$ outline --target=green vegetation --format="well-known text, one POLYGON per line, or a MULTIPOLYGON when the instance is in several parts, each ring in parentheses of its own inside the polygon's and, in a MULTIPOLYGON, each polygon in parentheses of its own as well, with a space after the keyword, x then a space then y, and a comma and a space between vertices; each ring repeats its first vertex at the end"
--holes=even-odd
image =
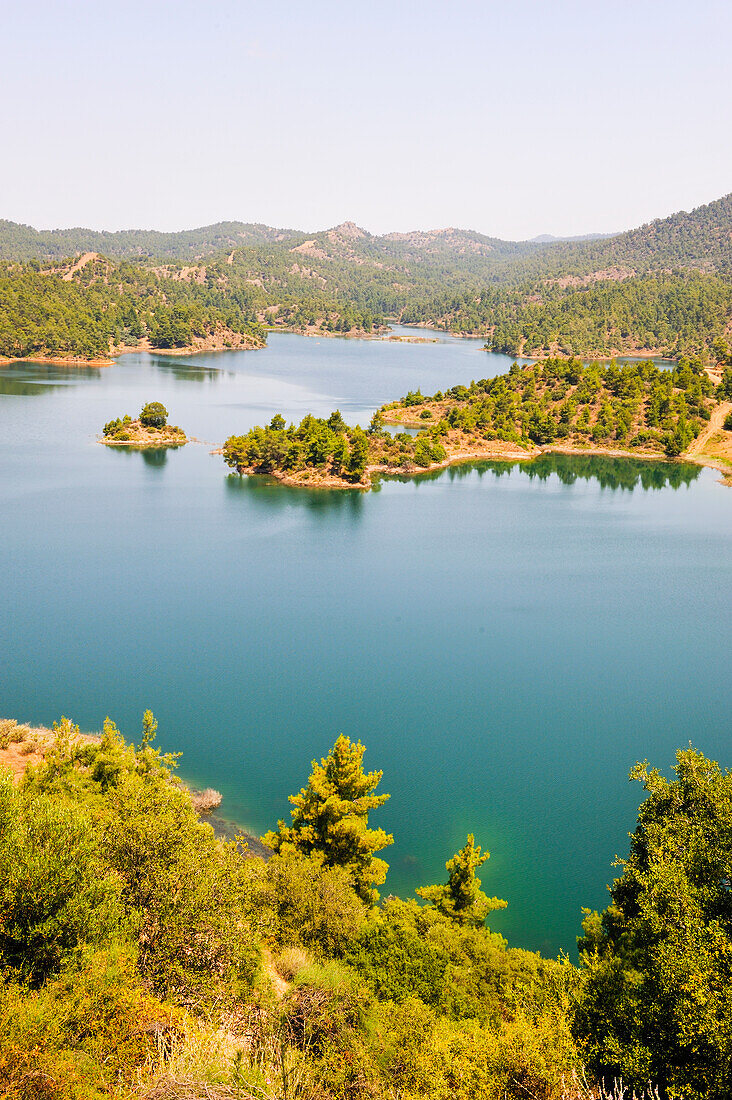
POLYGON ((727 373, 716 388, 698 359, 683 358, 674 368, 660 369, 649 361, 584 365, 580 360, 551 358, 522 368, 515 363, 507 373, 426 396, 418 390, 409 393, 400 401, 384 406, 375 414, 367 432, 346 426, 338 409, 326 419, 306 416, 298 426, 288 425, 278 413, 267 427, 255 427, 244 436, 231 436, 223 447, 224 462, 239 473, 273 474, 304 485, 369 485, 371 473, 411 474, 461 457, 503 457, 508 444, 520 456, 533 457, 537 447, 554 446, 598 451, 621 450, 670 457, 681 457, 709 420, 716 398, 722 399, 728 383, 727 373), (405 431, 391 433, 383 426, 387 422, 419 429, 415 436, 405 431))
POLYGON ((164 406, 159 402, 150 402, 145 405, 141 411, 139 418, 141 424, 146 427, 161 428, 165 426, 167 422, 168 413, 164 406))
POLYGON ((0 264, 0 355, 13 358, 38 356, 108 358, 113 347, 136 346, 145 337, 153 349, 172 349, 190 346, 197 340, 218 339, 222 345, 234 346, 244 337, 257 344, 263 342, 264 331, 258 322, 251 297, 243 286, 232 294, 219 287, 214 280, 200 282, 183 280, 178 273, 126 262, 118 265, 97 256, 75 272, 68 263, 57 269, 40 269, 38 264, 0 264))
POLYGON ((462 229, 372 236, 350 223, 312 234, 227 222, 174 235, 137 231, 113 234, 74 230, 38 233, 29 227, 0 221, 0 326, 0 355, 19 357, 41 354, 88 357, 107 356, 111 346, 134 345, 146 337, 154 348, 173 349, 212 339, 216 347, 235 346, 242 336, 260 343, 267 328, 359 335, 377 332, 388 318, 488 336, 488 347, 514 354, 608 355, 633 351, 710 357, 719 334, 732 331, 732 196, 610 238, 563 242, 506 242, 462 229), (85 252, 83 266, 72 264, 66 257, 85 252))
POLYGON ((608 910, 585 918, 579 968, 512 947, 484 925, 486 913, 506 903, 483 894, 476 872, 488 859, 472 838, 447 864, 448 883, 416 891, 429 904, 389 897, 379 906, 372 886, 383 881, 387 866, 374 855, 392 840, 368 821, 388 796, 376 793, 382 773, 363 771, 363 746, 341 735, 292 803, 292 823, 265 837, 275 852, 266 860, 251 853, 244 840, 225 842, 197 819, 189 792, 174 778, 175 759, 154 747, 157 724, 148 710, 138 745, 127 744, 109 718, 99 739, 81 738, 74 724, 62 718, 39 766, 28 768, 18 787, 0 772, 0 1095, 11 1100, 203 1096, 255 1100, 362 1100, 382 1096, 432 1100, 590 1100, 600 1094, 580 1084, 586 1074, 610 1087, 617 1074, 641 1095, 651 1082, 663 1100, 723 1100, 732 1082, 732 885, 732 775, 693 749, 678 753, 677 778, 670 782, 643 763, 632 770, 648 792, 608 910))
POLYGON ((188 442, 184 430, 178 426, 171 426, 167 424, 168 411, 160 402, 152 402, 144 405, 137 419, 133 419, 129 414, 112 419, 104 425, 102 442, 108 445, 129 445, 137 447, 151 448, 165 446, 179 446, 188 442))
POLYGON ((574 1025, 594 1072, 635 1081, 655 1080, 664 1094, 696 1100, 724 1100, 732 1090, 732 775, 691 748, 677 753, 676 779, 670 782, 645 763, 636 765, 630 777, 642 783, 649 796, 642 805, 627 860, 621 861, 622 875, 613 883, 611 905, 600 915, 588 912, 580 945, 583 965, 581 994, 574 1025))
POLYGON ((480 891, 480 881, 476 875, 476 869, 488 860, 489 852, 481 853, 480 845, 476 847, 473 834, 469 834, 466 845, 445 864, 449 874, 448 883, 419 888, 417 895, 433 904, 440 913, 460 925, 476 927, 482 926, 489 912, 506 907, 507 902, 497 898, 489 898, 480 891))
POLYGON ((324 866, 344 868, 349 874, 359 897, 365 902, 373 904, 379 897, 373 886, 384 883, 388 866, 383 860, 375 858, 375 853, 394 842, 383 830, 368 829, 368 814, 388 800, 388 794, 374 794, 383 772, 364 773, 362 765, 364 746, 340 735, 327 758, 312 763, 313 770, 307 785, 298 795, 290 796, 292 824, 288 826, 282 821, 278 822, 278 833, 270 832, 262 839, 276 852, 282 855, 299 854, 320 861, 324 866))
POLYGON ((710 355, 715 337, 732 324, 732 280, 691 270, 687 273, 631 275, 621 278, 570 282, 551 280, 509 287, 485 287, 478 293, 437 297, 425 305, 408 308, 402 318, 408 322, 431 320, 438 325, 457 332, 488 334, 486 349, 512 354, 530 356, 560 353, 564 355, 603 356, 644 351, 675 359, 685 355, 710 355))
POLYGON ((278 413, 267 427, 256 426, 245 435, 231 437, 224 443, 223 453, 226 464, 239 473, 250 472, 261 474, 284 475, 295 481, 313 484, 320 482, 357 485, 367 483, 367 465, 385 468, 411 469, 442 461, 446 453, 438 439, 422 434, 416 438, 404 432, 394 436, 380 427, 377 417, 367 433, 360 427, 350 428, 344 422, 338 409, 326 419, 307 416, 297 425, 285 426, 285 419, 278 413))
POLYGON ((710 417, 716 389, 698 359, 683 358, 674 369, 661 369, 649 362, 594 364, 585 367, 580 360, 550 358, 522 368, 515 363, 509 372, 427 397, 418 392, 380 410, 381 417, 400 423, 417 423, 427 408, 435 425, 431 430, 433 438, 443 435, 448 451, 460 436, 528 445, 569 445, 590 448, 644 449, 674 457, 683 453, 710 417))

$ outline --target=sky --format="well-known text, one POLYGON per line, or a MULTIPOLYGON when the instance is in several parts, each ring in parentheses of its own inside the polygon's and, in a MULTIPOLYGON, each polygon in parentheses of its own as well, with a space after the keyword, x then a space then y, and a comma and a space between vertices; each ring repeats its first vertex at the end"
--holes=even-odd
POLYGON ((351 219, 373 233, 457 226, 509 239, 619 231, 732 192, 732 101, 729 44, 732 39, 732 4, 727 0, 496 0, 442 2, 291 0, 144 0, 0 0, 2 43, 0 75, 0 217, 44 228, 68 227, 181 229, 231 219, 313 231, 351 219))

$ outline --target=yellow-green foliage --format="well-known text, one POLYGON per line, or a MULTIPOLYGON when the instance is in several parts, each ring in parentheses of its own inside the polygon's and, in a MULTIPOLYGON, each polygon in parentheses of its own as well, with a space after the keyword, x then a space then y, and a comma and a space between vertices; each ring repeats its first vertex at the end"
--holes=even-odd
MULTIPOLYGON (((77 728, 65 718, 57 728, 57 742, 40 767, 27 773, 23 786, 23 797, 53 799, 64 821, 78 821, 77 832, 86 820, 92 821, 90 845, 97 854, 102 870, 92 877, 96 891, 106 880, 112 882, 128 933, 138 946, 140 970, 156 989, 206 997, 227 988, 233 996, 252 984, 258 965, 259 949, 245 915, 245 899, 248 877, 236 844, 217 841, 210 826, 199 823, 188 793, 171 775, 174 757, 161 755, 152 745, 157 725, 150 711, 145 713, 140 746, 127 745, 112 722, 107 718, 100 742, 80 741, 77 728)), ((75 841, 66 847, 71 860, 80 843, 75 841)))
POLYGON ((350 874, 358 894, 366 904, 375 901, 379 896, 373 887, 385 881, 388 865, 374 854, 393 843, 393 838, 382 829, 368 829, 368 814, 385 803, 390 795, 374 793, 384 773, 374 771, 366 774, 363 769, 364 746, 340 734, 327 758, 312 762, 312 772, 307 785, 296 795, 290 795, 292 824, 288 826, 282 821, 278 821, 278 832, 269 832, 263 840, 276 852, 286 855, 301 854, 321 861, 325 866, 345 868, 350 874))
POLYGON ((650 1079, 684 1100, 725 1100, 732 1094, 732 887, 730 883, 732 822, 732 775, 691 747, 677 753, 676 779, 669 781, 646 763, 635 766, 630 777, 643 783, 647 793, 621 876, 613 883, 611 904, 601 915, 588 912, 580 945, 583 962, 582 993, 574 1029, 594 1070, 641 1086, 650 1079))
POLYGON ((296 855, 274 855, 266 862, 260 859, 247 861, 244 872, 249 878, 247 909, 250 922, 260 935, 276 946, 299 945, 323 957, 335 957, 343 955, 355 938, 365 919, 364 907, 354 890, 350 874, 346 868, 324 866, 320 860, 296 855))
POLYGON ((362 773, 362 749, 341 738, 294 802, 293 827, 281 826, 279 852, 266 861, 250 854, 243 843, 223 843, 195 815, 190 796, 171 774, 176 760, 154 748, 156 720, 146 711, 139 745, 127 744, 109 719, 99 740, 83 739, 65 718, 44 761, 15 788, 8 773, 0 776, 0 1100, 91 1100, 212 1095, 278 1100, 559 1100, 592 1094, 562 1084, 583 1079, 582 1052, 597 1077, 623 1073, 639 1091, 650 1081, 678 1100, 725 1100, 729 1096, 731 999, 730 776, 692 749, 678 755, 677 779, 670 783, 643 764, 633 771, 649 791, 626 864, 604 915, 587 915, 581 969, 509 946, 483 923, 487 904, 474 871, 485 860, 472 840, 448 864, 449 884, 424 890, 432 905, 390 897, 379 907, 364 896, 376 830, 368 829, 368 810, 380 806, 379 773, 362 773))
POLYGON ((66 965, 60 975, 35 991, 9 981, 0 986, 0 1096, 22 1100, 91 1100, 112 1095, 123 1083, 133 1084, 139 1071, 157 1054, 157 1034, 177 1029, 179 1010, 161 1004, 143 992, 136 970, 134 952, 130 947, 112 946, 96 951, 66 965))
POLYGON ((17 792, 8 773, 0 774, 0 965, 7 971, 38 985, 58 970, 62 963, 88 944, 98 943, 115 935, 124 919, 120 896, 120 882, 102 855, 99 835, 87 813, 27 787, 17 792))

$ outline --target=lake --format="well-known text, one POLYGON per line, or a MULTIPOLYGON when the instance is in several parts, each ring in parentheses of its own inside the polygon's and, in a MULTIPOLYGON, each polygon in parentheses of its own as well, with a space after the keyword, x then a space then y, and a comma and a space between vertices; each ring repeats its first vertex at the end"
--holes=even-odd
POLYGON ((645 757, 668 773, 676 748, 692 743, 725 765, 731 764, 732 494, 713 471, 687 465, 549 456, 527 466, 483 462, 409 480, 382 480, 375 492, 310 492, 232 476, 212 447, 281 411, 290 420, 339 408, 349 422, 367 423, 375 407, 418 387, 427 393, 504 371, 512 360, 483 352, 480 341, 443 338, 433 345, 272 335, 267 350, 180 358, 129 354, 107 369, 80 369, 18 363, 0 368, 0 714, 47 725, 64 714, 93 731, 109 713, 129 739, 138 737, 143 709, 154 709, 162 748, 182 751, 182 777, 223 792, 222 813, 258 834, 288 815, 287 796, 306 782, 312 758, 325 755, 341 730, 367 745, 365 765, 384 770, 383 789, 393 796, 372 820, 395 834, 384 893, 409 894, 416 886, 444 880, 444 864, 471 831, 492 856, 482 870, 483 889, 510 902, 490 923, 518 946, 572 953, 584 906, 603 907, 615 853, 624 854, 643 790, 626 782, 631 764, 645 757), (160 400, 188 433, 206 442, 175 451, 139 453, 100 447, 95 439, 107 419, 138 411, 147 400, 160 400))

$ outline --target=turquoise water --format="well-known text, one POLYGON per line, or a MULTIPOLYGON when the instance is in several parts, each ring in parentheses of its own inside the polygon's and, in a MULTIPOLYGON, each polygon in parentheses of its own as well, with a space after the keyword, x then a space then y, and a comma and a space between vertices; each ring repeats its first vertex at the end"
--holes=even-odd
POLYGON ((91 730, 109 713, 128 736, 136 736, 145 706, 155 710, 164 749, 183 750, 183 777, 222 790, 226 815, 260 832, 288 813, 287 795, 305 783, 312 758, 326 753, 340 730, 367 744, 366 765, 382 769, 391 800, 373 819, 395 834, 385 892, 404 893, 444 877, 444 863, 471 830, 493 856, 484 869, 484 888, 510 902, 492 921, 513 943, 553 952, 573 948, 583 906, 603 906, 614 853, 624 853, 641 791, 625 779, 633 761, 647 757, 666 771, 676 748, 690 741, 730 765, 732 537, 732 495, 710 470, 658 463, 550 457, 526 467, 483 463, 409 481, 382 481, 377 492, 311 493, 230 476, 212 446, 281 410, 291 418, 340 408, 348 420, 366 422, 377 405, 420 385, 425 393, 504 370, 510 360, 481 352, 480 342, 448 339, 433 345, 309 339, 279 333, 266 350, 178 359, 130 354, 108 369, 85 370, 16 364, 0 369, 0 713, 47 724, 64 713, 91 730), (103 422, 158 399, 190 434, 210 443, 157 454, 109 450, 94 441, 103 422))

